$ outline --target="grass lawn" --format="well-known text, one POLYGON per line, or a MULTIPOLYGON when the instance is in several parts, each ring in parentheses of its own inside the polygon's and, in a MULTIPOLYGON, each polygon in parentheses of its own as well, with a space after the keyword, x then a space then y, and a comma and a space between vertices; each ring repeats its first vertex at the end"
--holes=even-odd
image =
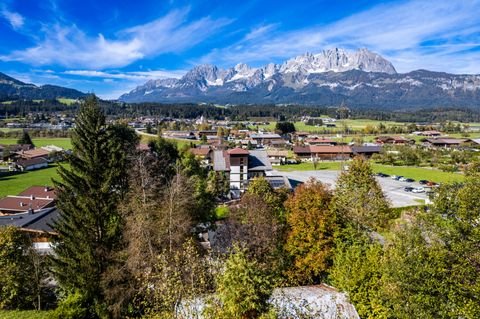
MULTIPOLYGON (((33 138, 33 143, 34 143, 36 147, 40 147, 49 145, 53 145, 64 148, 65 149, 71 149, 72 147, 70 138, 33 138)), ((12 138, 8 139, 0 139, 0 144, 17 144, 17 139, 13 139, 12 138)))
POLYGON ((52 164, 47 168, 14 174, 15 175, 0 176, 0 198, 4 197, 8 195, 16 195, 31 186, 37 185, 42 186, 46 185, 53 186, 52 178, 58 178, 57 169, 57 164, 52 164))
POLYGON ((53 313, 52 311, 20 311, 16 310, 8 311, 1 311, 0 309, 0 319, 47 319, 52 317, 53 313))
POLYGON ((77 100, 76 99, 62 98, 58 98, 57 100, 61 103, 67 105, 71 105, 77 102, 77 100))
MULTIPOLYGON (((192 143, 197 145, 201 143, 200 141, 196 140, 189 140, 181 139, 169 138, 163 137, 166 139, 176 144, 178 149, 181 149, 186 146, 190 147, 190 146, 192 143)), ((140 135, 141 139, 140 142, 143 143, 147 144, 151 141, 156 139, 156 137, 145 135, 140 135)))
MULTIPOLYGON (((298 164, 284 165, 276 166, 273 168, 279 171, 304 171, 315 170, 314 167, 313 163, 309 162, 304 162, 302 163, 298 164)), ((341 162, 337 161, 326 161, 322 162, 318 162, 317 165, 316 170, 340 170, 341 168, 341 162)))
MULTIPOLYGON (((399 175, 414 179, 418 181, 423 179, 433 181, 438 183, 459 182, 464 181, 464 175, 457 173, 444 172, 436 169, 425 168, 405 166, 392 166, 372 163, 372 168, 375 173, 380 172, 391 175, 399 175)), ((303 171, 314 170, 313 163, 301 163, 299 164, 286 165, 274 167, 279 171, 303 171)), ((328 161, 317 163, 317 170, 340 170, 341 166, 341 162, 333 162, 328 161)), ((348 165, 348 161, 344 163, 348 165)))
MULTIPOLYGON (((323 126, 319 127, 307 125, 301 121, 294 122, 295 127, 297 131, 316 133, 320 134, 326 130, 335 132, 342 131, 345 124, 351 129, 358 131, 364 129, 367 125, 372 126, 377 126, 381 123, 388 127, 391 126, 404 126, 409 123, 404 123, 389 121, 381 121, 365 119, 348 119, 346 120, 339 120, 334 123, 337 127, 329 128, 323 126)), ((267 125, 259 125, 258 127, 268 131, 273 131, 277 122, 271 122, 267 125)), ((256 128, 251 126, 251 130, 256 128)))

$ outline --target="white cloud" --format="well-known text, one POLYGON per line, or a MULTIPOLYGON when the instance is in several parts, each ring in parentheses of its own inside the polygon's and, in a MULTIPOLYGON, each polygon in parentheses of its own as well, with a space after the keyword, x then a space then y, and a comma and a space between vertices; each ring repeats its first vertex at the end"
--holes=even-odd
POLYGON ((9 22, 12 27, 12 28, 16 30, 21 28, 24 24, 25 20, 23 16, 16 12, 9 11, 8 9, 4 8, 0 11, 0 13, 3 17, 5 19, 9 22))
POLYGON ((115 39, 107 39, 104 35, 90 36, 74 25, 49 25, 40 30, 44 35, 42 40, 36 46, 21 50, 15 51, 8 55, 0 56, 0 60, 7 61, 19 61, 37 66, 46 65, 59 65, 71 68, 79 67, 89 69, 101 69, 123 67, 145 57, 152 57, 163 53, 180 52, 197 44, 216 32, 231 21, 224 19, 215 20, 207 17, 191 22, 185 22, 189 10, 175 10, 165 16, 146 24, 120 31, 115 39))
POLYGON ((64 72, 63 74, 97 78, 110 79, 135 80, 141 80, 143 81, 151 79, 172 78, 179 78, 187 72, 183 70, 169 71, 162 70, 150 71, 144 71, 122 72, 109 72, 89 70, 69 70, 64 72))
MULTIPOLYGON (((456 72, 462 69, 461 65, 467 65, 471 58, 461 45, 467 42, 479 43, 480 22, 478 24, 478 12, 480 12, 480 0, 460 1, 439 0, 435 1, 419 0, 412 0, 377 6, 373 8, 325 25, 290 31, 268 30, 270 34, 252 39, 246 38, 228 47, 214 50, 201 58, 199 62, 206 62, 230 65, 238 62, 263 63, 273 60, 285 59, 307 52, 318 52, 324 49, 336 46, 349 49, 366 47, 383 55, 394 62, 397 69, 403 72, 417 68, 421 61, 435 69, 456 72), (449 48, 434 48, 426 46, 430 42, 448 44, 449 48), (447 57, 455 59, 459 62, 454 65, 446 63, 447 57), (418 61, 411 60, 415 55, 418 61)), ((469 72, 480 72, 480 64, 475 67, 469 72)))

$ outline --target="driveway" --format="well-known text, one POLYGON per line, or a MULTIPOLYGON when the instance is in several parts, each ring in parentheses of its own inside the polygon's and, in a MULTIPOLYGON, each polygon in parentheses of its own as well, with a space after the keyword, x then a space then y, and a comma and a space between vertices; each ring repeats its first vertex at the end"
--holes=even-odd
MULTIPOLYGON (((393 180, 389 177, 386 178, 376 177, 380 184, 386 196, 390 201, 393 207, 401 207, 419 205, 419 200, 425 200, 429 197, 424 193, 413 193, 404 191, 405 186, 418 187, 422 186, 414 181, 414 183, 402 182, 393 180)), ((274 174, 287 176, 291 180, 293 186, 299 182, 304 182, 313 177, 323 183, 328 185, 329 187, 334 188, 340 171, 324 170, 320 170, 318 171, 303 171, 281 172, 275 171, 274 174)))

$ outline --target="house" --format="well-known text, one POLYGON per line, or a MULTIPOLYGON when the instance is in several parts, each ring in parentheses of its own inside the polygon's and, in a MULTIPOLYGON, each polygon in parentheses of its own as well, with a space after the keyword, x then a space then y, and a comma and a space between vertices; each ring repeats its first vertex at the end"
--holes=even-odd
POLYGON ((419 136, 434 137, 438 137, 442 135, 442 133, 438 131, 432 130, 428 130, 430 131, 423 131, 415 132, 411 133, 419 136))
POLYGON ((286 160, 288 156, 288 151, 286 150, 281 150, 269 149, 268 151, 267 149, 267 154, 272 165, 282 165, 286 163, 286 160))
POLYGON ((213 167, 214 171, 227 173, 230 183, 230 192, 233 198, 238 198, 246 190, 249 180, 256 177, 265 176, 267 171, 271 171, 272 168, 266 151, 260 150, 253 150, 249 151, 241 148, 236 148, 228 150, 217 150, 213 151, 213 167))
POLYGON ((259 134, 255 133, 250 135, 250 139, 257 141, 257 145, 263 146, 270 145, 274 144, 276 146, 281 145, 285 145, 285 141, 280 135, 271 133, 259 134))
POLYGON ((321 137, 312 137, 314 138, 309 138, 305 139, 305 144, 312 145, 337 145, 337 142, 333 140, 327 138, 321 137))
POLYGON ((210 164, 211 160, 212 149, 209 147, 198 147, 194 148, 191 148, 190 151, 202 164, 207 166, 208 165, 210 164))
POLYGON ((316 159, 325 160, 345 160, 351 158, 353 154, 352 148, 350 146, 344 145, 331 146, 325 145, 312 145, 310 146, 297 146, 293 148, 293 151, 297 157, 306 160, 318 160, 316 159))
POLYGON ((164 131, 162 135, 166 137, 181 139, 196 139, 195 134, 191 131, 164 131))
POLYGON ((27 159, 31 159, 42 158, 46 159, 49 157, 50 151, 40 148, 37 148, 33 149, 24 151, 24 150, 16 153, 22 158, 27 159))
POLYGON ((10 170, 15 170, 26 171, 38 169, 48 167, 49 163, 45 158, 39 157, 41 158, 27 159, 19 159, 15 162, 11 163, 9 167, 10 170))
POLYGON ((57 198, 56 193, 53 187, 47 186, 32 186, 21 192, 18 196, 25 196, 30 197, 32 196, 36 198, 54 199, 55 200, 57 198))
POLYGON ((424 143, 426 146, 435 147, 451 148, 455 148, 460 146, 470 141, 469 139, 446 138, 429 138, 431 139, 426 139, 424 143))
POLYGON ((351 149, 352 147, 353 156, 361 155, 362 156, 369 158, 374 154, 377 154, 381 152, 382 148, 382 146, 378 145, 365 145, 361 146, 352 146, 351 149))
POLYGON ((0 199, 0 214, 13 214, 25 212, 31 210, 35 211, 54 206, 55 198, 38 198, 32 195, 33 196, 8 196, 0 199))
POLYGON ((380 137, 376 137, 376 143, 379 144, 400 144, 405 145, 403 144, 408 144, 412 143, 413 140, 405 138, 406 137, 400 136, 393 136, 395 137, 387 136, 378 136, 380 137))
POLYGON ((38 251, 44 253, 51 253, 51 238, 56 235, 56 233, 52 226, 59 215, 58 209, 54 207, 50 207, 36 211, 29 211, 11 215, 0 216, 0 227, 5 226, 12 226, 20 228, 23 231, 30 235, 33 243, 33 247, 38 251))

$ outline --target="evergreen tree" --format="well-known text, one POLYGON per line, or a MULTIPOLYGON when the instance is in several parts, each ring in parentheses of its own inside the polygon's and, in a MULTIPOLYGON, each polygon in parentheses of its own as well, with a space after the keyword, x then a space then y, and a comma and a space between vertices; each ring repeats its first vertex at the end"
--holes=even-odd
POLYGON ((27 130, 23 130, 23 132, 22 136, 17 142, 18 144, 22 144, 31 145, 33 147, 35 146, 27 130))
POLYGON ((133 137, 122 128, 107 126, 105 118, 95 97, 90 97, 82 106, 76 120, 76 126, 72 134, 73 153, 68 159, 69 166, 59 166, 60 180, 54 181, 58 196, 58 207, 61 213, 54 226, 58 234, 54 247, 55 254, 52 260, 52 271, 60 286, 67 294, 78 293, 88 306, 89 317, 97 317, 104 311, 100 283, 101 276, 109 265, 111 251, 119 242, 121 223, 117 205, 126 188, 125 177, 128 161, 126 153, 135 144, 135 140, 122 140, 126 135, 133 137), (124 133, 119 136, 119 131, 124 133))

